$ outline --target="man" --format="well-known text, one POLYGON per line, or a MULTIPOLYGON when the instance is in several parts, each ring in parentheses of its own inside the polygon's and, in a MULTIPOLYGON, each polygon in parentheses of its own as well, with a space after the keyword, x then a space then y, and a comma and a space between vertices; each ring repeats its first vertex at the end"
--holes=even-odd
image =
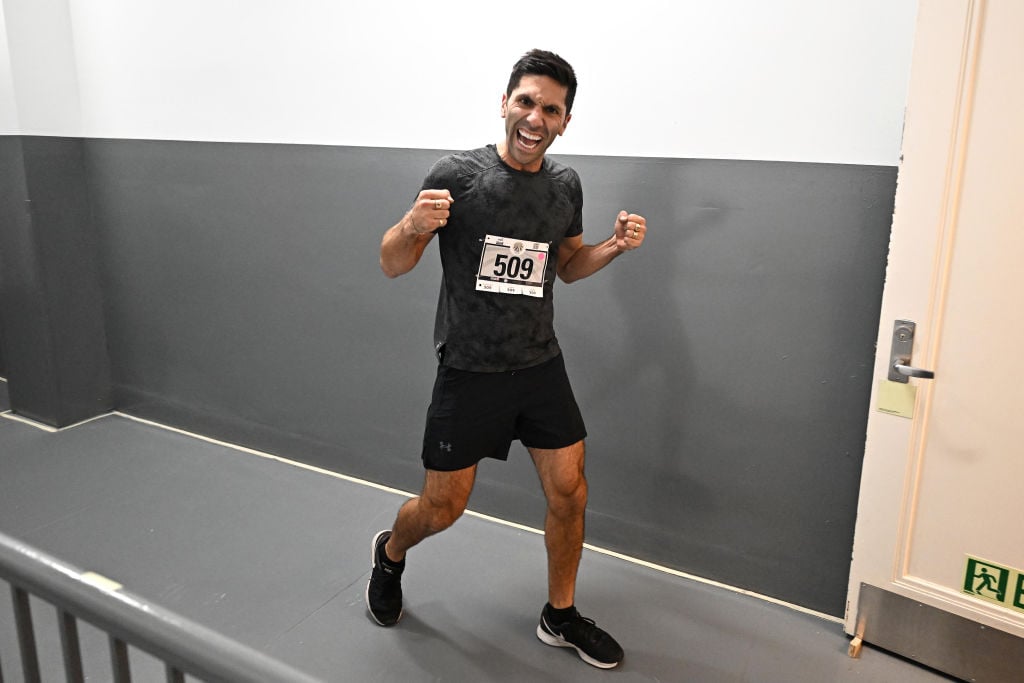
POLYGON ((463 513, 473 486, 478 462, 485 457, 507 460, 511 442, 517 438, 529 450, 547 500, 545 542, 548 558, 548 604, 543 608, 536 636, 549 645, 574 648, 586 662, 605 669, 616 666, 624 655, 617 641, 574 609, 576 575, 582 551, 587 486, 583 471, 585 427, 571 389, 553 327, 553 276, 570 282, 592 275, 623 253, 639 247, 647 230, 644 217, 621 210, 614 222, 612 235, 601 243, 586 246, 582 239, 582 189, 575 170, 545 157, 546 150, 568 125, 577 84, 573 68, 557 54, 533 49, 516 62, 501 102, 506 137, 495 145, 444 157, 430 170, 410 211, 383 236, 380 261, 386 276, 397 277, 413 269, 434 236, 438 235, 443 274, 435 328, 435 346, 439 362, 421 453, 427 473, 421 495, 403 504, 392 529, 379 532, 372 541, 372 571, 365 598, 371 615, 381 626, 395 625, 402 615, 401 575, 408 550, 427 537, 447 528, 463 513))

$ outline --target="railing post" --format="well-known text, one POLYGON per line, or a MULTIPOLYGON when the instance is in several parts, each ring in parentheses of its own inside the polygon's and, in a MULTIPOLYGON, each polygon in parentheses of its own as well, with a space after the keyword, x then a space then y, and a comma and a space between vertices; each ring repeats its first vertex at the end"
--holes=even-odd
POLYGON ((110 645, 110 652, 114 683, 131 683, 130 666, 127 647, 125 642, 111 635, 109 639, 110 645))
POLYGON ((28 593, 13 584, 11 586, 13 608, 25 683, 40 683, 41 679, 38 661, 28 593))
POLYGON ((84 676, 76 618, 58 607, 58 619, 64 662, 64 666, 67 683, 84 683, 84 676))

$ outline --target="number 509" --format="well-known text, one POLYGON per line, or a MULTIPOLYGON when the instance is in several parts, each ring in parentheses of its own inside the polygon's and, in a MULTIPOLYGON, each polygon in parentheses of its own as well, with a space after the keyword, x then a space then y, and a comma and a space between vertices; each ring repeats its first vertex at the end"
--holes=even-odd
POLYGON ((528 258, 524 259, 517 256, 509 256, 506 254, 498 254, 495 256, 493 276, 498 277, 504 277, 517 278, 528 280, 531 278, 534 266, 533 260, 528 258))

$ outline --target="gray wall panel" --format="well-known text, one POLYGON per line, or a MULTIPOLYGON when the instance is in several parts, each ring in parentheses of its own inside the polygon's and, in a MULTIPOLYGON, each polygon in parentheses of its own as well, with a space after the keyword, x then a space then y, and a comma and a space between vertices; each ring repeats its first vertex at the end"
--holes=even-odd
POLYGON ((591 422, 590 463, 602 457, 617 464, 590 468, 595 500, 610 496, 614 503, 596 507, 590 530, 611 545, 637 555, 834 614, 842 614, 852 538, 896 169, 764 162, 588 160, 579 166, 590 189, 591 208, 648 205, 652 225, 663 228, 640 253, 571 294, 604 304, 561 308, 580 346, 572 361, 584 378, 578 389, 600 420, 591 422))
POLYGON ((418 438, 431 381, 431 329, 437 288, 412 278, 391 282, 379 271, 377 252, 381 233, 411 199, 437 153, 320 147, 90 141, 90 178, 104 241, 111 347, 120 404, 145 415, 186 418, 205 432, 263 448, 273 445, 290 455, 408 488, 417 488, 423 475, 409 444, 418 438))
POLYGON ((0 275, 0 309, 3 317, 4 353, 12 407, 16 413, 59 428, 110 410, 111 390, 94 232, 85 179, 81 139, 43 137, 5 138, 0 139, 0 275))
MULTIPOLYGON (((12 136, 0 136, 0 195, 0 230, 5 236, 0 238, 6 240, 6 233, 11 232, 20 233, 25 231, 28 219, 24 206, 27 196, 24 174, 24 164, 20 138, 12 136)), ((11 290, 13 275, 10 271, 10 266, 5 266, 2 252, 0 252, 0 373, 6 378, 7 366, 7 354, 4 334, 5 320, 10 314, 7 309, 10 305, 5 298, 11 290)))
MULTIPOLYGON (((585 180, 587 242, 605 237, 619 208, 646 213, 652 229, 646 246, 587 281, 556 287, 556 323, 588 426, 588 471, 592 493, 588 541, 840 616, 843 610, 879 308, 895 183, 895 168, 769 162, 565 157, 585 180)), ((417 451, 433 373, 431 334, 439 271, 434 245, 416 272, 388 281, 377 268, 379 237, 407 209, 426 170, 441 151, 91 140, 85 142, 92 197, 100 230, 109 341, 121 409, 399 487, 416 490, 422 477, 417 451)), ((472 503, 474 509, 540 526, 544 504, 528 459, 519 448, 509 463, 484 462, 472 503)))

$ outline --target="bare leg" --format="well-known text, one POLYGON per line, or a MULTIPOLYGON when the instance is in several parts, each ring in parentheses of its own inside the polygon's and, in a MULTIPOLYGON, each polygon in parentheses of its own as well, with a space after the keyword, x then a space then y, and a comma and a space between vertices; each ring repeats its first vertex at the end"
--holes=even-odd
POLYGON ((384 549, 389 559, 400 563, 409 549, 428 537, 450 527, 464 511, 474 484, 477 466, 464 469, 450 472, 427 470, 421 495, 406 502, 400 509, 390 537, 384 549))
POLYGON ((587 485, 584 474, 584 441, 560 449, 529 449, 539 476, 547 501, 547 510, 545 522, 545 542, 548 558, 549 603, 556 609, 566 608, 573 605, 577 572, 582 552, 584 533, 584 516, 587 500, 587 485))

